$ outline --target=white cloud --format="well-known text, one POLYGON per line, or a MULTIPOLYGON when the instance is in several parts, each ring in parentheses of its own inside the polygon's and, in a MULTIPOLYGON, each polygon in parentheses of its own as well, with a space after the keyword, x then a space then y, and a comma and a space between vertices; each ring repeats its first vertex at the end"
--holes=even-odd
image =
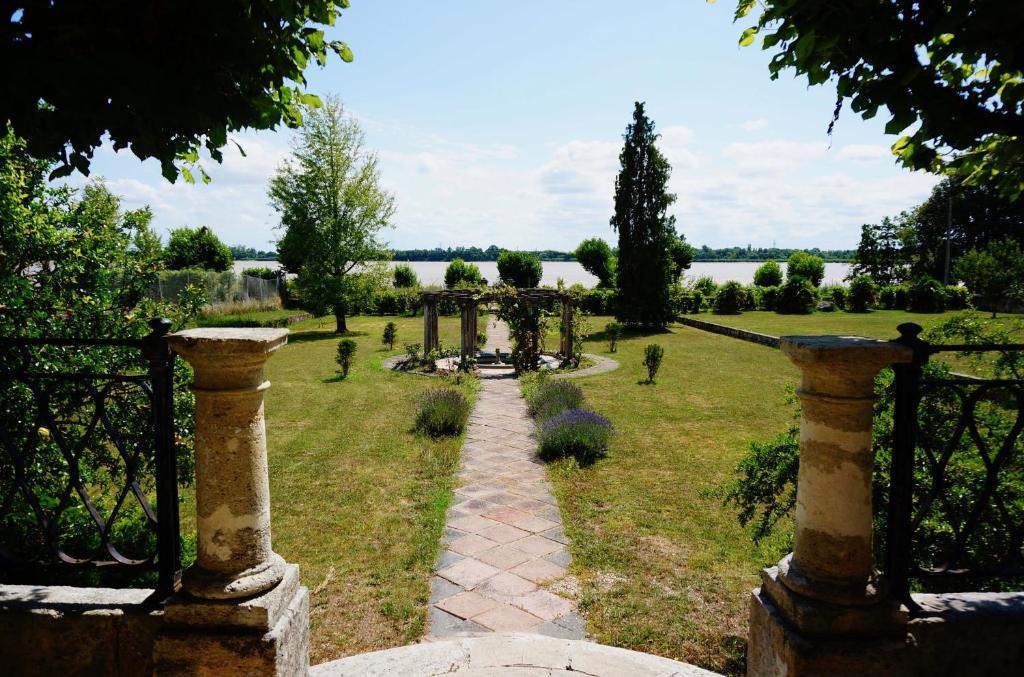
POLYGON ((884 160, 894 161, 894 155, 889 147, 882 145, 854 144, 849 144, 840 148, 837 154, 838 159, 843 160, 848 160, 856 162, 876 162, 884 160))
POLYGON ((745 121, 739 125, 744 130, 750 132, 760 131, 768 128, 769 124, 767 119, 760 118, 758 119, 753 119, 745 121))
POLYGON ((723 151, 725 158, 731 160, 736 171, 742 174, 760 174, 791 170, 801 167, 826 153, 827 147, 823 144, 798 142, 780 139, 749 143, 735 142, 726 146, 723 151))

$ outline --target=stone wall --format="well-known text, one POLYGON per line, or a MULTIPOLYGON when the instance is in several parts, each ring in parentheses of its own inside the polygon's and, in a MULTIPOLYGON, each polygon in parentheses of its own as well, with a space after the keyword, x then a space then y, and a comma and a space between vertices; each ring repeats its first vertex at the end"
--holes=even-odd
POLYGON ((3 674, 27 677, 61 675, 66 677, 104 675, 133 677, 152 674, 154 642, 161 625, 163 612, 147 607, 142 603, 152 591, 141 589, 78 588, 57 586, 0 585, 0 652, 3 674))
POLYGON ((764 345, 774 348, 780 348, 780 341, 779 337, 768 335, 728 326, 713 323, 688 317, 682 317, 677 320, 681 324, 705 331, 764 345))

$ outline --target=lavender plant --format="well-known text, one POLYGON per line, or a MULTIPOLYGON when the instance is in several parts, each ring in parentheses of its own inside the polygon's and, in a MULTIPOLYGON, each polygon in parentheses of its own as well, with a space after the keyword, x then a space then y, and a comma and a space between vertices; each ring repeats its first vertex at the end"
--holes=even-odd
POLYGON ((599 414, 575 407, 549 418, 542 423, 539 435, 539 455, 546 460, 559 458, 574 457, 580 465, 589 465, 606 454, 613 429, 611 422, 599 414))

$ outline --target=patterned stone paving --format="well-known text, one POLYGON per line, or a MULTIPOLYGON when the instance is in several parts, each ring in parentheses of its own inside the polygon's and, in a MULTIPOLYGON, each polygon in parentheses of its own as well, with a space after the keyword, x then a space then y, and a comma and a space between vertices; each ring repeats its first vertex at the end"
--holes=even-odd
MULTIPOLYGON (((447 519, 443 542, 445 547, 435 568, 430 599, 428 639, 445 639, 467 634, 492 632, 530 632, 568 639, 584 639, 585 626, 573 602, 552 592, 550 586, 565 576, 570 557, 560 515, 540 461, 535 457, 535 429, 515 379, 505 370, 485 372, 475 408, 471 415, 463 447, 459 483, 447 519)), ((495 341, 503 339, 504 326, 487 326, 495 341)))

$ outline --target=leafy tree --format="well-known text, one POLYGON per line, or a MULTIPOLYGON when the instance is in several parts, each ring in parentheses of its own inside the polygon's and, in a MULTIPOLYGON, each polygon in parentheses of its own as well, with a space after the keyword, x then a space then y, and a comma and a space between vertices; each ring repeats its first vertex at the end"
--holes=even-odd
POLYGON ((279 212, 284 233, 278 244, 279 262, 289 271, 298 273, 297 285, 304 299, 316 309, 333 309, 338 334, 347 331, 346 317, 350 307, 357 307, 356 298, 371 288, 385 284, 381 277, 391 277, 387 272, 378 270, 360 275, 353 274, 358 269, 366 269, 368 262, 386 259, 387 249, 378 238, 381 231, 389 226, 394 210, 394 197, 381 187, 376 155, 364 149, 362 131, 357 121, 346 113, 340 101, 330 96, 321 108, 308 107, 289 159, 280 166, 270 185, 271 204, 279 212))
POLYGON ((610 246, 602 238, 590 238, 581 242, 573 253, 576 259, 586 271, 598 278, 598 286, 602 288, 611 288, 615 286, 615 280, 617 264, 617 260, 610 246))
POLYGON ((662 328, 671 320, 670 289, 674 272, 669 246, 674 235, 674 216, 668 215, 667 210, 676 197, 666 190, 671 167, 655 145, 658 137, 653 122, 646 116, 643 103, 636 102, 632 120, 624 135, 624 146, 619 156, 621 168, 615 183, 615 213, 609 222, 618 233, 619 252, 617 277, 618 293, 616 319, 627 324, 662 328))
POLYGON ((234 264, 229 248, 221 242, 207 226, 197 228, 180 228, 172 230, 165 252, 165 261, 168 268, 173 270, 192 269, 213 270, 219 272, 229 269, 234 264))
POLYGON ((538 286, 542 277, 542 265, 539 258, 527 252, 519 251, 504 251, 497 257, 497 266, 501 280, 508 285, 520 288, 532 288, 538 286))
POLYGON ((482 276, 478 267, 472 263, 468 264, 461 259, 455 258, 447 267, 445 273, 445 286, 449 288, 453 288, 461 284, 475 286, 484 284, 482 276))
POLYGON ((758 267, 754 274, 754 284, 759 287, 776 287, 782 284, 783 278, 783 273, 780 265, 775 260, 770 260, 758 267))
POLYGON ((755 25, 744 30, 740 45, 752 44, 758 32, 763 34, 763 48, 776 51, 769 65, 773 80, 788 68, 806 76, 811 85, 835 81, 838 95, 830 131, 838 118, 843 104, 848 100, 853 111, 868 119, 885 107, 891 115, 885 131, 890 134, 903 134, 892 147, 900 162, 908 168, 956 173, 970 184, 990 184, 1010 200, 1024 193, 1024 57, 1019 47, 1024 21, 1017 3, 950 0, 917 3, 892 0, 835 4, 811 0, 738 0, 737 19, 746 16, 756 5, 762 9, 755 25))
POLYGON ((672 266, 673 281, 677 283, 685 271, 689 269, 694 259, 696 250, 693 246, 686 242, 685 236, 673 236, 669 241, 668 251, 672 266))
POLYGON ((955 270, 956 276, 963 281, 971 291, 983 299, 987 307, 995 318, 999 303, 1006 298, 1019 295, 1024 289, 1024 252, 1019 243, 1009 238, 999 241, 994 241, 982 248, 975 248, 966 253, 958 260, 955 270))
POLYGON ((820 286, 825 274, 824 262, 822 258, 805 252, 794 252, 787 261, 787 270, 786 268, 787 279, 801 278, 807 281, 814 287, 820 286))
POLYGON ((911 266, 911 257, 913 246, 913 215, 904 212, 895 220, 888 217, 882 219, 880 224, 862 224, 861 239, 852 260, 851 274, 856 275, 868 275, 879 284, 886 285, 898 283, 906 279, 911 266))
POLYGON ((61 158, 51 176, 63 176, 75 170, 88 175, 92 154, 107 135, 116 149, 129 148, 139 159, 156 158, 166 179, 175 180, 180 170, 187 180, 193 179, 187 166, 195 163, 202 147, 219 163, 230 133, 246 128, 273 129, 282 123, 295 128, 302 120, 302 105, 318 105, 317 97, 303 92, 305 67, 312 61, 325 66, 330 50, 349 62, 353 55, 343 42, 326 40, 322 26, 333 25, 348 0, 258 0, 244 4, 194 1, 158 3, 94 0, 90 2, 4 2, 4 31, 0 38, 0 64, 7 65, 0 77, 0 120, 9 122, 33 156, 61 158))
POLYGON ((407 264, 397 264, 393 270, 393 283, 396 288, 414 288, 419 286, 419 279, 412 267, 407 264))

